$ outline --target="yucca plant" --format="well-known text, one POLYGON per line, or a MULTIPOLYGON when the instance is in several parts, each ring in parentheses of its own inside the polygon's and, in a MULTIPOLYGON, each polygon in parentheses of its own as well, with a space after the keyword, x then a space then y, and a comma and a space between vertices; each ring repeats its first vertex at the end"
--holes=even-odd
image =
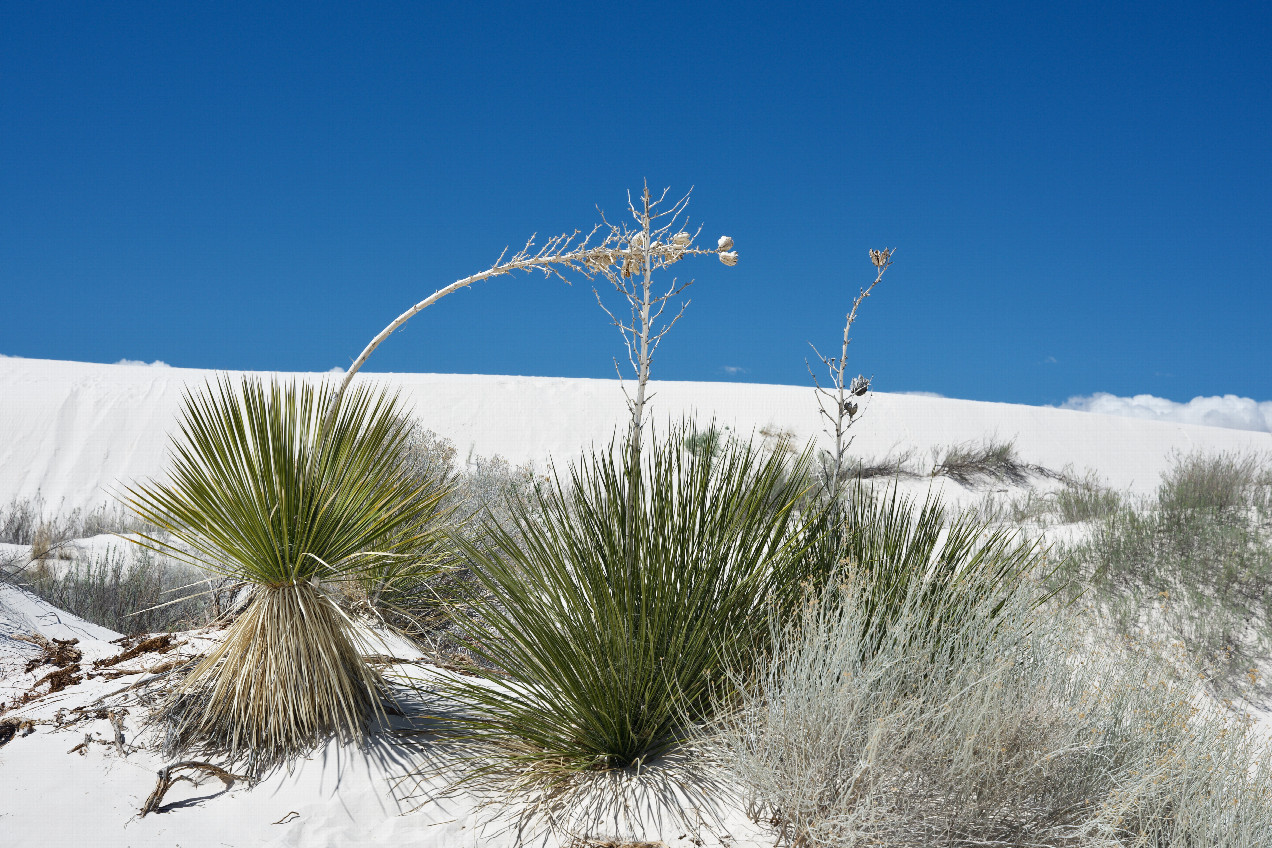
POLYGON ((881 494, 860 482, 840 510, 825 512, 826 531, 816 535, 810 561, 815 585, 820 585, 844 568, 865 588, 864 605, 878 641, 900 613, 905 599, 910 596, 920 612, 926 609, 932 638, 939 638, 939 631, 953 632, 969 609, 983 607, 983 597, 1010 596, 1030 576, 1039 576, 1046 562, 1046 552, 1039 543, 1025 541, 1014 531, 993 527, 970 511, 951 515, 938 495, 930 493, 922 502, 901 494, 895 483, 881 494))
POLYGON ((463 545, 483 591, 472 599, 477 616, 458 619, 467 645, 491 670, 448 683, 446 692, 467 708, 467 716, 453 719, 451 730, 483 750, 469 777, 505 770, 554 786, 580 771, 643 765, 682 739, 689 721, 711 710, 710 690, 730 661, 764 647, 770 633, 768 611, 796 593, 812 521, 794 510, 810 483, 808 453, 791 461, 783 451, 770 454, 731 441, 716 452, 683 450, 689 428, 654 441, 643 455, 637 498, 629 498, 625 447, 614 445, 571 469, 567 481, 558 476, 512 507, 518 535, 491 526, 488 546, 463 545))
MULTIPOLYGON (((358 626, 337 606, 328 588, 391 563, 399 576, 414 551, 427 546, 443 491, 404 472, 399 449, 407 427, 393 395, 363 387, 336 401, 326 386, 268 383, 246 376, 238 387, 224 376, 200 393, 187 393, 166 483, 153 481, 128 489, 127 504, 143 518, 171 535, 143 535, 143 544, 201 568, 242 581, 253 589, 251 602, 227 633, 223 642, 186 675, 162 709, 171 753, 193 750, 221 754, 260 770, 329 737, 360 738, 367 720, 379 711, 385 682, 362 658, 358 626)), ((436 568, 433 560, 418 564, 421 572, 436 568)))

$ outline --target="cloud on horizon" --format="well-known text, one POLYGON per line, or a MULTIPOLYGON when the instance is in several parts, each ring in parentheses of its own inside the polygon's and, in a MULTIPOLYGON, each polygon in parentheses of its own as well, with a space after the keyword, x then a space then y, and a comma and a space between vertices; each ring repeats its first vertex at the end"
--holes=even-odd
POLYGON ((138 360, 122 359, 112 364, 119 365, 169 368, 171 367, 168 363, 158 360, 149 363, 138 360))
POLYGON ((746 373, 748 369, 738 366, 722 366, 723 372, 731 376, 746 373))
POLYGON ((1156 420, 1272 433, 1272 401, 1259 402, 1252 399, 1231 395, 1193 398, 1185 404, 1146 394, 1129 397, 1119 397, 1108 393, 1098 392, 1089 396, 1074 396, 1065 401, 1059 408, 1156 420))

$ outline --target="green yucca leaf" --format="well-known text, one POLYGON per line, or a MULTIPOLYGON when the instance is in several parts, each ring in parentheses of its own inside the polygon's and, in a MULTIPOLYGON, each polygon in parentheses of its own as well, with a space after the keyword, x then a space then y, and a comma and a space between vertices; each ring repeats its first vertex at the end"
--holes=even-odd
POLYGON ((496 671, 446 684, 447 693, 470 708, 467 717, 452 720, 454 733, 500 749, 497 767, 511 760, 556 780, 581 770, 644 763, 684 737, 684 723, 711 710, 711 691, 729 662, 763 647, 770 634, 769 613, 796 592, 812 519, 795 509, 809 485, 808 453, 793 461, 733 443, 717 451, 684 451, 685 432, 674 432, 643 454, 635 514, 628 516, 627 470, 617 448, 591 457, 513 505, 517 534, 491 526, 489 546, 460 543, 484 591, 471 600, 477 616, 457 618, 469 648, 496 671))
POLYGON ((145 535, 146 544, 173 557, 224 575, 262 586, 286 586, 306 582, 340 580, 405 559, 436 541, 438 507, 446 491, 434 481, 420 480, 405 472, 399 455, 408 428, 394 396, 361 387, 346 396, 327 433, 319 431, 333 399, 325 387, 305 384, 283 386, 247 376, 237 388, 225 376, 200 394, 187 393, 167 482, 149 482, 128 488, 127 504, 143 518, 171 534, 171 540, 145 535))
POLYGON ((251 602, 212 652, 187 673, 160 708, 170 755, 193 751, 245 761, 254 773, 335 735, 348 739, 360 737, 366 720, 379 711, 384 679, 361 658, 368 651, 364 634, 323 588, 324 583, 375 575, 390 567, 398 578, 409 571, 420 580, 439 569, 437 557, 419 555, 437 546, 439 505, 446 493, 439 482, 412 477, 400 460, 407 424, 393 395, 363 387, 345 396, 337 409, 326 386, 268 383, 247 376, 237 386, 224 376, 201 393, 187 393, 167 480, 129 487, 127 504, 146 520, 172 536, 144 535, 143 545, 254 586, 251 602))

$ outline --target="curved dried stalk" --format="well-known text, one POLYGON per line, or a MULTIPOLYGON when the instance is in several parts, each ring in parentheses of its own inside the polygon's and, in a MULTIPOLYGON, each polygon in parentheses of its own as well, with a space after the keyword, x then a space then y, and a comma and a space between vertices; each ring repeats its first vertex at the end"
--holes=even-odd
MULTIPOLYGON (((722 239, 717 249, 696 248, 687 232, 669 232, 690 199, 688 193, 668 211, 672 221, 664 227, 651 229, 650 222, 662 215, 650 216, 647 203, 643 222, 637 215, 638 228, 602 223, 580 238, 581 231, 557 235, 537 247, 534 234, 517 253, 507 259, 507 248, 491 267, 458 280, 436 291, 402 313, 372 339, 344 374, 337 389, 335 408, 355 375, 383 341, 415 315, 445 296, 483 280, 520 271, 541 272, 548 277, 554 276, 569 284, 566 273, 574 272, 590 280, 601 274, 617 284, 618 280, 641 274, 646 278, 646 318, 648 314, 648 273, 651 268, 663 267, 690 255, 718 255, 726 265, 736 264, 737 258, 730 240, 722 239), (593 242, 599 233, 604 233, 599 242, 593 242)), ((637 213, 629 198, 633 214, 637 213)))

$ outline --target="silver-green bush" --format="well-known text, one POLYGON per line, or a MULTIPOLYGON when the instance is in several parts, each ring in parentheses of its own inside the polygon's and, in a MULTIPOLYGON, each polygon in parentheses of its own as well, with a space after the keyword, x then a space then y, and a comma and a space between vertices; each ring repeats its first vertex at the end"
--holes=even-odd
POLYGON ((1272 844, 1272 755, 1246 725, 1212 709, 1199 711, 1190 683, 1178 680, 1152 643, 1090 640, 1073 612, 1037 608, 1029 591, 980 597, 963 618, 956 638, 930 639, 921 590, 912 585, 901 616, 888 623, 882 638, 870 640, 881 622, 865 603, 866 589, 852 578, 835 582, 819 597, 809 601, 795 627, 778 635, 774 659, 756 680, 743 675, 734 681, 735 708, 705 731, 701 746, 713 763, 736 782, 754 819, 770 823, 788 844, 806 846, 1154 846, 1251 846, 1272 844))

